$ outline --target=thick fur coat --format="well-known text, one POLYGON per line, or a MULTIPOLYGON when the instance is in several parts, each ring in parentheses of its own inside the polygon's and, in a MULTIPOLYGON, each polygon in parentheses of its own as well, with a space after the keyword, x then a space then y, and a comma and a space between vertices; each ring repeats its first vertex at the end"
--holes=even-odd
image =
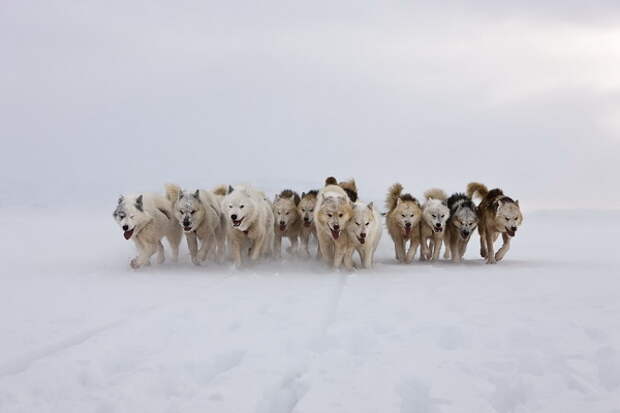
POLYGON ((473 182, 467 185, 467 192, 468 196, 473 197, 477 196, 482 199, 478 207, 478 213, 479 221, 478 228, 480 236, 481 245, 480 254, 484 258, 488 264, 494 264, 502 259, 509 250, 511 240, 516 234, 518 227, 522 224, 523 218, 518 201, 504 195, 502 190, 498 188, 489 191, 485 185, 473 182), (501 233, 504 245, 496 252, 494 252, 494 243, 501 233))
POLYGON ((138 252, 137 256, 130 261, 130 266, 135 269, 150 264, 150 258, 157 253, 156 263, 163 263, 165 259, 164 248, 161 241, 165 236, 170 244, 172 260, 177 261, 181 236, 181 229, 173 216, 172 203, 164 196, 158 194, 144 193, 145 194, 121 196, 113 215, 115 220, 121 228, 125 239, 134 241, 138 252))
POLYGON ((395 249, 395 256, 398 261, 404 263, 410 263, 415 256, 417 249, 421 242, 420 235, 420 224, 422 216, 422 210, 419 201, 408 193, 402 194, 403 186, 399 183, 395 183, 389 188, 386 200, 386 208, 388 211, 386 215, 386 223, 389 234, 393 241, 395 249))
POLYGON ((261 257, 266 257, 271 255, 273 249, 274 235, 274 217, 271 204, 263 193, 249 186, 229 187, 228 193, 222 200, 222 211, 227 221, 227 237, 231 256, 236 266, 240 266, 242 262, 242 256, 247 251, 251 261, 256 261, 261 257))

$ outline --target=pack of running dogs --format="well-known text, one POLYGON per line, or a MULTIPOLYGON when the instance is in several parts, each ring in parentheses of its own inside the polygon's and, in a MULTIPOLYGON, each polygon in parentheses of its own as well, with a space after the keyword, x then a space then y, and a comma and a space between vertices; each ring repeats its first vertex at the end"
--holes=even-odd
POLYGON ((408 193, 403 193, 403 186, 397 182, 389 188, 386 199, 386 212, 381 213, 374 204, 359 201, 355 180, 339 182, 333 177, 328 177, 323 188, 301 193, 286 188, 271 202, 263 192, 249 186, 219 186, 211 190, 183 190, 178 185, 166 184, 164 195, 149 193, 121 196, 113 215, 126 240, 133 240, 139 253, 129 263, 135 269, 148 265, 155 254, 157 263, 164 263, 163 237, 169 242, 172 261, 177 261, 181 239, 184 232, 192 262, 197 265, 209 260, 232 260, 237 268, 246 261, 253 262, 267 258, 280 258, 282 253, 282 238, 288 238, 287 253, 309 257, 315 256, 335 268, 372 268, 374 256, 383 231, 383 215, 395 248, 395 257, 398 262, 411 263, 419 252, 419 260, 439 260, 441 245, 445 244, 444 258, 458 263, 462 260, 471 237, 477 227, 480 237, 480 255, 491 265, 503 259, 523 219, 518 201, 506 196, 501 189, 488 190, 485 185, 474 182, 467 185, 466 193, 455 193, 449 197, 440 188, 425 191, 423 203, 408 193), (493 245, 501 233, 503 244, 496 252, 493 245), (316 239, 318 245, 316 253, 311 252, 311 238, 316 239), (482 199, 477 206, 473 201, 474 197, 482 199), (354 262, 354 252, 359 256, 359 263, 354 262))

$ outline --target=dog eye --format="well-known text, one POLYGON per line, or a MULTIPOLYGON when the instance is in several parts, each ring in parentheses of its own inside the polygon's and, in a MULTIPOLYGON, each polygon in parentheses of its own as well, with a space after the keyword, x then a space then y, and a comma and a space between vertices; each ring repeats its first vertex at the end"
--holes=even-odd
POLYGON ((312 209, 308 212, 313 212, 313 209, 312 209))
POLYGON ((192 215, 196 213, 196 210, 192 210, 191 213, 192 215))
POLYGON ((285 215, 289 215, 289 214, 288 210, 285 215))
POLYGON ((332 214, 328 214, 328 218, 329 216, 330 218, 334 216, 332 214))
POLYGON ((436 215, 432 215, 432 218, 437 218, 436 215))
POLYGON ((233 206, 231 205, 229 205, 229 208, 233 208, 233 206))
POLYGON ((445 216, 446 215, 441 215, 441 218, 444 218, 445 216))
POLYGON ((238 208, 243 209, 244 207, 244 205, 240 205, 240 207, 238 208))
POLYGON ((410 217, 413 218, 414 216, 414 214, 411 214, 410 217))
POLYGON ((360 223, 356 222, 354 223, 358 226, 362 225, 360 223))
POLYGON ((364 225, 368 226, 369 224, 369 222, 368 222, 364 225))
POLYGON ((342 212, 340 215, 339 213, 339 217, 343 217, 343 216, 342 212))
POLYGON ((405 214, 401 214, 401 215, 404 219, 406 217, 405 214))

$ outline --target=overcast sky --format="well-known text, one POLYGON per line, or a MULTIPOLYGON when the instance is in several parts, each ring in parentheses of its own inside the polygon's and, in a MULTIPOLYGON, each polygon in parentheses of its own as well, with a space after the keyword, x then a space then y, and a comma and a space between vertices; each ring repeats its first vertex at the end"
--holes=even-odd
POLYGON ((326 175, 357 178, 362 198, 379 197, 396 179, 417 195, 435 185, 451 192, 463 189, 470 179, 501 187, 530 208, 577 207, 620 208, 620 50, 620 6, 617 2, 553 1, 541 2, 443 1, 432 7, 409 1, 279 1, 40 1, 5 0, 0 3, 0 136, 2 140, 0 203, 51 204, 77 199, 114 203, 118 193, 160 189, 164 182, 177 182, 188 187, 209 187, 219 183, 251 182, 271 192, 287 186, 300 191, 319 186, 326 175))

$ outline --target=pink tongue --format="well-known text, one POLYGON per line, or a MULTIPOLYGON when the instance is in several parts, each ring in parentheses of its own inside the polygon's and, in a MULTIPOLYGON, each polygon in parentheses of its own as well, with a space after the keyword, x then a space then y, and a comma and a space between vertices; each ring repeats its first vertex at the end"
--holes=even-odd
POLYGON ((130 239, 132 235, 134 230, 133 229, 131 230, 123 232, 125 233, 123 234, 125 239, 128 240, 130 239))
POLYGON ((286 226, 284 225, 280 225, 280 229, 281 231, 285 231, 286 230, 286 226))
POLYGON ((332 231, 332 235, 334 239, 338 239, 339 237, 339 231, 336 231, 332 230, 331 233, 332 231))
POLYGON ((405 234, 408 235, 409 235, 411 231, 411 227, 405 227, 405 234))

